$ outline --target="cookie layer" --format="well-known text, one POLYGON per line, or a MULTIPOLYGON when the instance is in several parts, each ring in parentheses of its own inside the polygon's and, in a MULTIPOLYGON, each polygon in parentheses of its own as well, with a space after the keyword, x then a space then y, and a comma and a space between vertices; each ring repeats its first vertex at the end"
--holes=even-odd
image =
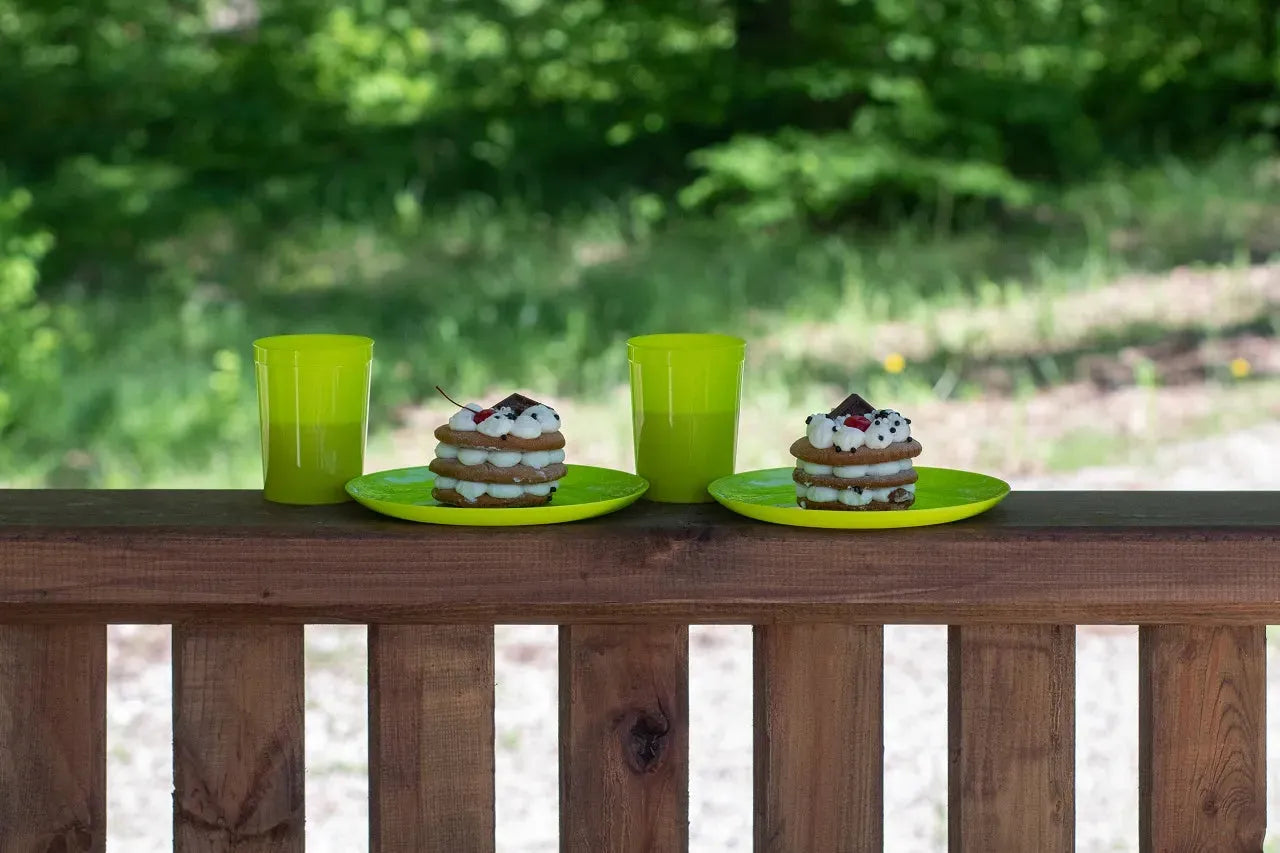
POLYGON ((563 463, 555 463, 539 468, 523 465, 500 467, 487 463, 476 465, 465 465, 455 459, 436 458, 429 465, 430 470, 439 475, 465 481, 501 484, 525 484, 551 482, 563 478, 568 471, 563 463))
POLYGON ((473 500, 468 500, 455 490, 435 488, 432 492, 432 497, 441 503, 457 507, 505 508, 543 506, 551 502, 553 495, 540 496, 527 494, 517 498, 498 498, 488 495, 482 495, 473 500))
POLYGON ((555 450, 565 447, 565 439, 561 432, 544 433, 536 438, 528 439, 509 434, 497 438, 485 435, 477 431, 456 431, 444 424, 435 429, 434 434, 437 441, 454 446, 504 451, 524 451, 555 450))
POLYGON ((909 500, 898 502, 889 502, 873 501, 865 505, 857 506, 852 506, 837 502, 817 502, 800 499, 797 501, 802 508, 818 510, 853 511, 891 511, 908 509, 914 502, 914 494, 909 500))
POLYGON ((913 438, 906 441, 893 444, 885 448, 875 449, 864 446, 850 452, 841 451, 835 447, 823 449, 815 448, 805 436, 794 442, 790 448, 790 454, 794 457, 805 461, 834 466, 867 465, 913 458, 922 453, 922 446, 913 438))
POLYGON ((870 476, 858 478, 843 478, 832 475, 819 475, 807 473, 798 467, 793 473, 793 479, 796 483, 840 489, 859 487, 864 488, 878 488, 907 485, 917 482, 918 474, 914 469, 878 476, 870 476))

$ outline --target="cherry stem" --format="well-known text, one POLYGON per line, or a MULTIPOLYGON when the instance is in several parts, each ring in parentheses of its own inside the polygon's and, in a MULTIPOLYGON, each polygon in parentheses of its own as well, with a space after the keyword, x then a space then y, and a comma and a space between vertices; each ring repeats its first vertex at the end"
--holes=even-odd
POLYGON ((475 412, 480 411, 458 403, 445 392, 438 384, 435 388, 445 399, 462 409, 466 409, 475 412))

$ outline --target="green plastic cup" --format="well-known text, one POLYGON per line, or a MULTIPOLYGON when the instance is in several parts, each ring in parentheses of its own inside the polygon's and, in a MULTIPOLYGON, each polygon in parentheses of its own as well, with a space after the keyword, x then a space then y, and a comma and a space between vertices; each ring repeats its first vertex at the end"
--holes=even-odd
POLYGON ((259 403, 265 498, 273 502, 308 505, 339 503, 350 499, 343 488, 349 480, 362 474, 367 429, 373 341, 365 336, 312 334, 267 337, 254 341, 257 387, 259 403))
POLYGON ((636 471, 651 483, 645 497, 658 502, 693 503, 712 501, 706 487, 717 478, 734 473, 737 431, 746 342, 736 337, 713 334, 658 334, 632 338, 628 341, 636 471))

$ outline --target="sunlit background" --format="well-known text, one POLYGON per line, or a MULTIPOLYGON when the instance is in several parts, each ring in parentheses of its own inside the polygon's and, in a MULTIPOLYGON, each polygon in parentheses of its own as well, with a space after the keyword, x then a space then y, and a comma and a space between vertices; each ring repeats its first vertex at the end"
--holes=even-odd
MULTIPOLYGON (((305 0, 58 3, 0 0, 0 485, 27 487, 260 487, 250 340, 291 330, 363 333, 377 340, 368 470, 426 462, 447 406, 432 390, 437 383, 461 399, 495 399, 521 389, 564 414, 570 461, 631 466, 622 341, 634 333, 687 330, 733 332, 750 340, 738 467, 782 466, 806 415, 855 392, 910 414, 928 464, 986 470, 1025 488, 1280 489, 1280 19, 1269 0, 645 0, 305 0)), ((945 629, 890 627, 886 636, 886 841, 893 853, 946 848, 945 629)), ((748 628, 696 628, 691 639, 692 849, 707 852, 750 848, 750 646, 748 628)), ((1085 627, 1078 632, 1078 838, 1081 851, 1137 850, 1136 631, 1085 627)), ((110 834, 114 851, 169 849, 168 629, 124 626, 111 629, 110 834)), ((498 629, 499 850, 556 850, 555 629, 498 629)), ((324 852, 366 850, 363 628, 308 629, 308 847, 324 852)))

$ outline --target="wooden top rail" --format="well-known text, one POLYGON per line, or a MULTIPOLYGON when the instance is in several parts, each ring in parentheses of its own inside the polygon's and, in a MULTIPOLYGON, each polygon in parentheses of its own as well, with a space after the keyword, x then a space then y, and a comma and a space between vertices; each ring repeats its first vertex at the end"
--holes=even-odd
POLYGON ((1224 493, 1018 492, 985 516, 952 525, 881 532, 841 532, 775 526, 741 518, 715 505, 681 506, 645 504, 590 522, 525 528, 457 528, 406 523, 380 517, 356 505, 298 508, 268 504, 252 491, 4 491, 0 493, 0 621, 206 621, 493 623, 677 622, 1046 623, 1280 623, 1280 492, 1224 493))

